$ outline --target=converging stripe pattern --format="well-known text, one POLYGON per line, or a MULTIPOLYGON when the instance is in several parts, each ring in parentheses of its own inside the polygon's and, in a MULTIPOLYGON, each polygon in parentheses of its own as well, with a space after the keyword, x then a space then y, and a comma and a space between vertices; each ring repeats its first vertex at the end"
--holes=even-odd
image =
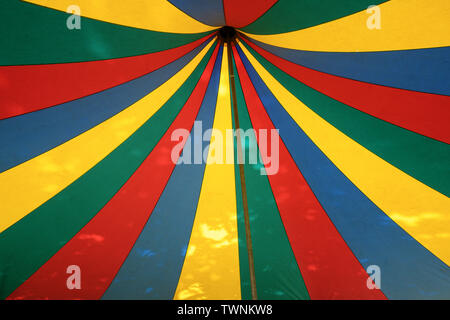
POLYGON ((12 0, 0 2, 0 224, 0 299, 216 299, 241 300, 261 299, 292 300, 325 299, 450 299, 450 2, 446 0, 315 1, 309 0, 215 0, 89 1, 43 0, 12 0), (225 34, 224 25, 237 32, 225 34))

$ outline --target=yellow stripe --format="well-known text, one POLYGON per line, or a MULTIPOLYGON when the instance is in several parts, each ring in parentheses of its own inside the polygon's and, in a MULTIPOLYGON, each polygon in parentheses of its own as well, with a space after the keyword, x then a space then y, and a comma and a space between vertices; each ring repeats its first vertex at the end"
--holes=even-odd
POLYGON ((209 31, 216 28, 204 24, 192 18, 166 0, 85 0, 25 0, 25 1, 66 12, 69 6, 76 5, 80 8, 82 16, 117 24, 138 28, 161 32, 180 33, 197 33, 209 31))
POLYGON ((246 34, 251 38, 271 45, 300 50, 319 51, 342 52, 377 51, 399 50, 450 46, 450 0, 392 0, 380 5, 381 29, 370 30, 367 26, 367 20, 372 14, 365 10, 346 17, 313 27, 301 30, 286 33, 271 35, 260 35, 246 34))
MULTIPOLYGON (((226 150, 233 160, 233 141, 231 137, 222 147, 217 139, 212 139, 200 195, 195 219, 185 261, 183 267, 174 299, 240 299, 240 282, 238 248, 237 219, 234 173, 234 167, 232 163, 227 164, 211 163, 214 151, 223 150, 223 159, 226 150)), ((226 130, 232 128, 232 120, 230 98, 227 54, 225 46, 223 56, 217 105, 213 127, 221 132, 225 142, 226 130)))
POLYGON ((176 91, 194 70, 213 43, 212 40, 192 61, 170 79, 145 97, 126 109, 95 127, 57 147, 22 164, 0 174, 0 232, 4 230, 54 196, 82 175, 105 157, 124 141, 153 115, 176 91))
POLYGON ((308 136, 341 171, 373 202, 392 219, 413 237, 448 265, 450 261, 450 199, 401 171, 355 142, 316 114, 288 91, 266 71, 244 46, 240 46, 270 90, 291 116, 308 136))

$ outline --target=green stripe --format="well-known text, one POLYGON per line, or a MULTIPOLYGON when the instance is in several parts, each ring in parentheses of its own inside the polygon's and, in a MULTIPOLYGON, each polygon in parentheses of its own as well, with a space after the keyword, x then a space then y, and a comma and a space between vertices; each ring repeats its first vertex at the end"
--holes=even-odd
MULTIPOLYGON (((240 275, 241 291, 241 300, 252 300, 251 289, 250 275, 249 268, 249 263, 247 250, 245 224, 243 208, 242 197, 242 192, 240 182, 240 177, 239 166, 235 164, 235 179, 236 191, 237 213, 238 234, 239 256, 240 275)), ((234 149, 235 155, 235 162, 237 162, 237 155, 236 136, 235 139, 234 149)), ((234 120, 234 114, 233 116, 233 122, 234 120)))
MULTIPOLYGON (((240 273, 241 291, 241 300, 252 300, 248 253, 248 249, 246 239, 246 233, 243 203, 242 195, 241 180, 238 162, 237 145, 237 139, 234 135, 234 142, 235 180, 236 192, 237 214, 238 234, 239 256, 240 273)), ((242 92, 239 93, 241 94, 236 96, 238 106, 245 102, 242 101, 242 92)), ((235 117, 234 108, 231 108, 232 114, 233 127, 235 130, 235 117)), ((233 81, 230 77, 230 82, 233 81)))
POLYGON ((0 298, 4 299, 29 277, 64 245, 85 225, 89 222, 123 185, 141 164, 152 150, 164 134, 184 105, 197 83, 213 51, 213 46, 184 84, 180 88, 159 111, 123 143, 103 160, 61 192, 15 224, 0 234, 0 298))
POLYGON ((69 30, 66 26, 66 20, 70 15, 64 12, 16 0, 5 0, 0 2, 0 65, 20 65, 77 62, 116 58, 138 55, 160 51, 180 46, 196 40, 212 32, 193 34, 176 34, 151 31, 118 25, 83 17, 81 17, 81 30, 69 30))
POLYGON ((450 148, 448 144, 418 134, 374 117, 333 99, 305 85, 274 66, 246 44, 243 43, 246 47, 265 68, 288 90, 312 110, 339 130, 372 152, 411 176, 445 195, 450 196, 450 148))
POLYGON ((251 24, 241 29, 245 32, 256 34, 274 34, 287 32, 307 28, 347 16, 366 9, 371 5, 375 5, 388 1, 386 0, 280 0, 261 17, 251 24))
MULTIPOLYGON (((245 161, 244 168, 253 249, 258 299, 310 299, 284 228, 267 176, 259 173, 264 167, 259 156, 256 164, 249 164, 248 149, 257 148, 256 138, 253 134, 249 140, 242 137, 242 144, 245 150, 245 161)), ((236 67, 233 60, 234 73, 236 78, 236 94, 239 119, 241 127, 244 131, 252 128, 252 126, 245 102, 236 67)), ((239 222, 238 226, 240 247, 240 258, 247 254, 245 244, 241 246, 241 242, 245 242, 245 228, 243 220, 242 203, 238 202, 239 222)), ((242 296, 246 299, 251 299, 250 282, 247 271, 244 279, 245 291, 242 296)), ((245 262, 241 261, 241 268, 248 270, 248 258, 245 262)), ((240 193, 240 180, 236 180, 236 186, 240 193)), ((237 192, 237 199, 242 200, 241 194, 237 192)))

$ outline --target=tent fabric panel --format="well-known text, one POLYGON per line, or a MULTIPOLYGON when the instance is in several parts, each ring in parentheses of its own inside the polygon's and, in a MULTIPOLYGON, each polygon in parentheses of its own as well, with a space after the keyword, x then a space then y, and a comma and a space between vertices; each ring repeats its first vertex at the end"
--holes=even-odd
POLYGON ((171 160, 171 149, 177 143, 171 140, 172 132, 179 128, 190 130, 200 107, 211 75, 214 62, 214 55, 203 72, 202 76, 182 109, 153 150, 128 180, 103 208, 60 250, 43 266, 26 281, 10 298, 22 298, 57 299, 99 299, 110 284, 128 254, 143 228, 166 185, 175 165, 171 160), (66 275, 65 271, 66 267, 73 264, 77 265, 83 270, 83 290, 67 290, 65 283, 66 275))
POLYGON ((343 133, 384 160, 416 179, 445 195, 450 195, 450 183, 445 178, 448 174, 448 168, 450 164, 450 150, 447 144, 414 133, 368 115, 339 102, 301 83, 270 64, 259 56, 252 48, 248 48, 269 72, 290 92, 312 110, 343 133))
POLYGON ((181 46, 202 38, 214 31, 190 34, 166 33, 132 28, 87 18, 82 18, 82 26, 80 30, 72 30, 68 29, 65 22, 68 17, 67 13, 31 4, 26 2, 14 0, 15 1, 1 1, 0 6, 0 47, 9 49, 0 51, 0 66, 46 64, 81 62, 120 58, 140 55, 157 52, 181 46), (34 23, 39 20, 43 23, 34 23))
MULTIPOLYGON (((108 289, 102 297, 104 299, 116 299, 134 297, 138 299, 172 299, 176 289, 187 249, 203 178, 205 164, 180 163, 175 168, 170 179, 149 219, 130 253, 108 289)), ((208 128, 212 127, 218 91, 222 52, 220 47, 210 82, 196 120, 201 122, 204 127, 208 128)), ((191 148, 204 150, 209 143, 195 138, 193 135, 198 133, 195 126, 191 131, 190 140, 185 144, 183 154, 192 152, 191 148)))
POLYGON ((204 43, 212 35, 208 35, 200 39, 182 46, 158 52, 132 57, 96 61, 65 64, 56 64, 21 66, 0 66, 0 76, 9 80, 7 86, 0 86, 0 103, 2 107, 0 111, 0 120, 39 110, 75 100, 93 94, 103 91, 132 80, 163 67, 180 58, 204 43))
POLYGON ((231 26, 237 28, 241 28, 246 26, 255 21, 269 10, 276 4, 278 0, 248 0, 244 1, 236 0, 224 0, 223 4, 226 23, 226 25, 231 26))
POLYGON ((198 55, 181 70, 162 85, 142 99, 118 114, 95 127, 59 146, 15 167, 0 174, 0 189, 2 196, 0 210, 10 213, 0 219, 0 231, 4 230, 62 190, 100 161, 124 141, 153 115, 179 89, 181 85, 189 76, 212 45, 211 41, 198 55), (26 201, 22 198, 23 193, 28 195, 26 201), (42 183, 45 183, 48 187, 42 187, 42 183))
POLYGON ((236 72, 234 76, 237 91, 244 96, 244 102, 237 106, 240 126, 244 131, 241 136, 242 151, 245 158, 243 165, 246 190, 246 200, 248 208, 250 231, 253 254, 256 291, 258 299, 273 299, 278 300, 297 299, 306 300, 310 298, 284 226, 267 177, 270 172, 265 170, 261 155, 261 151, 258 147, 256 135, 254 131, 247 131, 253 129, 248 113, 244 107, 254 101, 247 101, 246 89, 239 80, 240 75, 236 72), (251 159, 256 155, 255 163, 251 159))
POLYGON ((377 265, 383 270, 383 291, 389 299, 432 299, 448 297, 448 285, 449 281, 440 279, 448 279, 450 275, 446 264, 417 242, 376 206, 335 166, 304 130, 304 120, 301 129, 287 110, 287 105, 278 100, 274 95, 274 91, 268 89, 259 77, 262 71, 253 69, 255 62, 251 58, 252 68, 248 61, 249 53, 244 51, 245 56, 240 52, 241 57, 253 83, 256 87, 259 95, 263 100, 265 108, 276 128, 283 128, 280 133, 282 139, 312 190, 343 238, 365 269, 370 265, 377 265), (410 283, 414 278, 414 284, 410 283))
POLYGON ((128 82, 95 94, 60 105, 0 121, 0 135, 5 138, 0 141, 0 151, 2 155, 0 162, 0 172, 7 170, 44 153, 80 135, 123 111, 156 89, 172 77, 185 66, 208 44, 206 42, 191 52, 166 66, 128 82))
MULTIPOLYGON (((244 201, 242 191, 241 180, 242 178, 240 172, 238 154, 238 143, 237 136, 235 133, 234 138, 235 183, 236 193, 237 218, 238 232, 239 256, 241 291, 241 300, 252 300, 252 286, 251 282, 249 248, 247 245, 247 234, 245 222, 244 201)), ((241 115, 239 115, 239 111, 246 108, 244 97, 239 81, 237 81, 238 73, 235 64, 233 55, 231 54, 234 79, 230 78, 230 87, 233 80, 235 84, 235 92, 237 115, 234 106, 232 107, 233 129, 236 129, 236 116, 239 116, 239 121, 241 127, 242 125, 241 115)))
MULTIPOLYGON (((194 19, 174 6, 168 0, 153 0, 149 1, 135 0, 120 1, 98 0, 94 2, 87 0, 78 0, 76 4, 80 9, 81 16, 105 22, 136 28, 149 30, 158 32, 175 33, 197 33, 211 31, 213 28, 202 23, 194 19)), ((69 11, 70 6, 74 4, 72 0, 26 0, 27 2, 43 6, 64 12, 69 11)))
MULTIPOLYGON (((450 3, 446 0, 437 0, 432 2, 425 0, 412 0, 408 1, 396 0, 390 0, 379 5, 381 26, 377 29, 367 27, 369 15, 365 10, 349 16, 306 29, 272 35, 262 35, 246 34, 253 39, 275 46, 298 50, 334 52, 365 52, 419 49, 426 48, 441 47, 450 45, 446 28, 443 28, 443 24, 450 20, 450 3), (406 16, 410 23, 405 23, 406 16)), ((336 6, 342 6, 341 2, 334 2, 336 6)))
POLYGON ((194 88, 212 52, 212 46, 196 70, 180 88, 155 115, 146 122, 128 139, 121 144, 104 159, 66 188, 29 214, 4 231, 0 240, 0 256, 10 263, 1 265, 1 273, 6 276, 4 286, 0 292, 0 297, 4 298, 9 294, 52 256, 84 226, 114 195, 136 170, 155 146, 176 116, 194 88), (43 234, 40 230, 47 230, 43 234))
POLYGON ((226 24, 225 21, 223 6, 223 0, 167 0, 172 4, 187 14, 191 17, 207 25, 212 26, 222 26, 226 24))
POLYGON ((174 299, 232 299, 240 299, 239 260, 236 213, 236 199, 234 181, 234 159, 232 139, 227 138, 226 131, 232 128, 228 68, 227 47, 225 43, 223 55, 216 111, 212 128, 221 133, 222 137, 212 132, 203 181, 189 244, 174 299))
POLYGON ((424 93, 415 91, 393 88, 354 80, 332 75, 304 67, 279 57, 243 38, 243 44, 251 47, 260 55, 278 68, 304 84, 338 101, 385 121, 420 134, 450 144, 450 133, 446 130, 447 120, 450 116, 450 97, 441 95, 424 93))
MULTIPOLYGON (((268 176, 273 193, 285 228, 308 290, 311 299, 386 299, 380 290, 369 290, 366 283, 368 276, 366 272, 345 243, 331 222, 298 169, 285 145, 280 140, 279 145, 279 171, 275 174, 268 176)), ((233 48, 239 71, 240 78, 246 92, 248 110, 255 129, 260 130, 274 130, 275 128, 267 114, 261 101, 247 74, 235 48, 233 48)), ((262 154, 263 160, 268 167, 270 159, 262 154)))
POLYGON ((338 2, 334 0, 323 0, 319 1, 311 0, 278 0, 267 12, 254 22, 249 25, 242 28, 243 31, 254 34, 275 34, 288 32, 301 29, 305 29, 344 17, 365 9, 371 5, 377 5, 385 2, 388 0, 347 0, 338 2))
POLYGON ((369 52, 320 52, 300 51, 271 46, 252 40, 256 44, 266 50, 280 57, 302 66, 329 74, 373 84, 408 90, 441 95, 450 95, 450 91, 445 84, 449 81, 449 75, 444 71, 450 67, 450 61, 448 57, 450 53, 450 47, 432 48, 411 50, 369 52))
POLYGON ((271 92, 311 139, 338 168, 369 198, 383 211, 417 240, 446 264, 449 259, 449 249, 443 236, 430 237, 426 236, 432 234, 445 235, 446 223, 449 218, 448 211, 450 201, 447 197, 412 178, 375 155, 342 133, 320 117, 296 98, 265 70, 246 49, 242 47, 247 57, 268 86, 271 92), (410 219, 419 219, 421 224, 410 223, 410 219), (434 212, 430 217, 425 212, 434 212))

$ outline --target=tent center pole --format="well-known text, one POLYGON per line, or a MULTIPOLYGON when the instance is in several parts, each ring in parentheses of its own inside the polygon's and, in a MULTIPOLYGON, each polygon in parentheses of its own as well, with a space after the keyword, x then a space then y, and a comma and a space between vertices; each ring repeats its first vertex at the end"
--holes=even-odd
MULTIPOLYGON (((237 150, 237 154, 240 177, 242 197, 244 216, 246 241, 249 264, 249 269, 251 290, 252 300, 257 300, 256 279, 255 274, 253 250, 252 246, 249 213, 246 188, 244 166, 241 141, 240 130, 236 130, 237 150)), ((237 104, 234 69, 232 63, 232 56, 231 52, 232 44, 230 38, 226 39, 228 60, 232 100, 234 115, 234 124, 236 129, 240 128, 239 118, 237 104)))

